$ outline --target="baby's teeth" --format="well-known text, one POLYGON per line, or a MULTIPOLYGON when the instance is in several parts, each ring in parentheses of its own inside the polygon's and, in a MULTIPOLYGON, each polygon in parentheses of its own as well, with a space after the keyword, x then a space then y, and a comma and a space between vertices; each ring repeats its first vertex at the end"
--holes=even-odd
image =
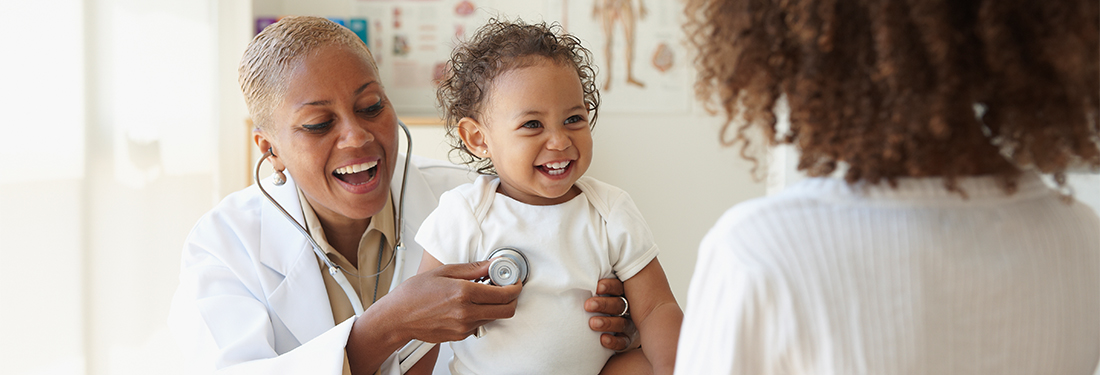
POLYGON ((564 168, 569 165, 570 161, 564 161, 562 162, 550 163, 546 164, 546 167, 550 169, 560 169, 564 168))

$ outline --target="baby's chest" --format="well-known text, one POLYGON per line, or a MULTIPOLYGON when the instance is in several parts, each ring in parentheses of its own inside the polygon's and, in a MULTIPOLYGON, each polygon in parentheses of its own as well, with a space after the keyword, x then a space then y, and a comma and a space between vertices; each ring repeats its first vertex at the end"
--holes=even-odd
POLYGON ((613 276, 613 265, 610 257, 606 226, 598 215, 579 215, 575 213, 567 217, 544 215, 532 218, 513 215, 498 215, 483 223, 481 235, 471 260, 484 260, 495 250, 504 247, 516 248, 528 260, 528 285, 533 289, 543 289, 560 291, 573 289, 594 290, 597 280, 613 276))

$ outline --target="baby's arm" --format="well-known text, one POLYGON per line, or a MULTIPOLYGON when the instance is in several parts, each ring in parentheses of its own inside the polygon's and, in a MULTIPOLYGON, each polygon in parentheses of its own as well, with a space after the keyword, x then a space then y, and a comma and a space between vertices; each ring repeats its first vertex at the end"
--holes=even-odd
POLYGON ((629 304, 629 313, 639 332, 643 351, 653 368, 654 374, 671 374, 673 371, 680 329, 684 314, 677 303, 658 260, 655 258, 634 276, 624 282, 625 295, 629 304))

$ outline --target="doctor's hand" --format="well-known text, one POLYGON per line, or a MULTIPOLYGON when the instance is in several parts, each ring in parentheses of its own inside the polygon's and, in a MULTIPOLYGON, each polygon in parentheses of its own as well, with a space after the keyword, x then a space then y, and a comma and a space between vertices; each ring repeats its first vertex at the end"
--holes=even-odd
POLYGON ((622 282, 615 278, 599 280, 597 287, 597 295, 588 299, 584 304, 585 310, 589 312, 608 315, 591 317, 589 321, 590 329, 599 332, 604 332, 601 336, 601 345, 612 350, 621 351, 626 349, 638 341, 633 339, 637 330, 628 315, 620 316, 627 308, 622 297, 625 290, 622 282))
POLYGON ((474 333, 479 326, 496 319, 510 318, 514 315, 518 296, 522 287, 518 285, 504 286, 495 286, 476 283, 469 281, 488 275, 489 260, 475 263, 444 265, 409 278, 365 310, 354 323, 345 348, 353 374, 365 374, 374 373, 389 355, 413 339, 434 343, 460 340, 474 333))
POLYGON ((434 343, 462 340, 475 332, 478 327, 496 319, 511 318, 515 312, 517 299, 521 290, 522 285, 498 286, 470 282, 488 275, 489 260, 474 263, 443 265, 408 279, 396 289, 381 300, 390 299, 387 304, 400 313, 395 318, 400 320, 398 327, 413 339, 434 343))

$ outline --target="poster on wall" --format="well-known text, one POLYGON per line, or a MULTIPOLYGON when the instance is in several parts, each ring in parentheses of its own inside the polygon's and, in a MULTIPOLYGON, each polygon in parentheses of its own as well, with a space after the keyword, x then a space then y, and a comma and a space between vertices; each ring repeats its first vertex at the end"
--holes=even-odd
POLYGON ((682 11, 680 2, 644 0, 573 0, 566 16, 569 32, 578 36, 593 53, 598 68, 597 83, 601 90, 602 110, 611 113, 630 113, 663 114, 688 112, 691 98, 691 77, 687 65, 680 17, 682 11))
POLYGON ((597 84, 601 90, 601 113, 687 113, 690 103, 690 80, 680 26, 678 3, 636 0, 544 0, 522 1, 498 0, 353 0, 353 18, 366 19, 369 45, 376 59, 388 94, 398 111, 411 115, 426 117, 438 117, 434 85, 445 73, 445 65, 454 46, 471 35, 490 18, 513 19, 518 17, 529 23, 542 21, 561 24, 566 31, 577 36, 593 54, 597 70, 597 84))

